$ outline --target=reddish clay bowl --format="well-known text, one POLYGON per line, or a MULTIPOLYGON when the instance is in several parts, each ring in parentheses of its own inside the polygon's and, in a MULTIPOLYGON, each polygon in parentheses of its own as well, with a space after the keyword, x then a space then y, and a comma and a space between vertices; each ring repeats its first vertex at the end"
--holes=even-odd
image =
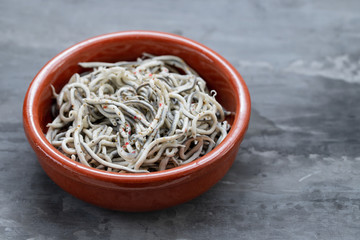
POLYGON ((49 177, 63 189, 78 198, 90 203, 106 208, 127 211, 145 211, 161 209, 179 204, 199 196, 221 179, 231 167, 248 126, 250 115, 250 99, 248 90, 245 83, 240 75, 233 66, 218 54, 203 45, 189 39, 172 34, 146 31, 128 31, 107 34, 95 37, 76 44, 56 56, 45 65, 32 81, 25 97, 23 108, 23 120, 25 132, 29 142, 35 152, 42 167, 49 177), (112 173, 87 167, 64 156, 47 141, 44 135, 46 131, 46 124, 51 121, 50 111, 52 102, 51 83, 59 91, 67 82, 73 73, 84 71, 78 66, 78 62, 99 61, 113 62, 124 60, 134 60, 144 52, 159 55, 171 54, 181 57, 206 80, 210 89, 215 89, 218 93, 216 98, 226 109, 235 113, 233 117, 229 119, 232 125, 230 132, 221 144, 208 154, 188 164, 168 170, 150 173, 135 174, 129 173, 112 173))

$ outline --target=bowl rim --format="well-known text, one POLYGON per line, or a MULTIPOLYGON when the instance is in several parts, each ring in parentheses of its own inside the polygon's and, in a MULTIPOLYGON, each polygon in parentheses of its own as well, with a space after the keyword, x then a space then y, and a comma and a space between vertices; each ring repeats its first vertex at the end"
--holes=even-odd
POLYGON ((174 179, 191 174, 211 164, 228 152, 240 142, 244 136, 248 126, 250 118, 251 105, 249 92, 245 82, 242 77, 234 67, 224 58, 214 51, 202 44, 188 38, 169 33, 154 31, 132 30, 134 31, 122 31, 99 35, 82 41, 71 46, 58 54, 44 65, 31 82, 24 99, 23 110, 23 126, 29 141, 31 142, 49 158, 72 172, 95 179, 108 182, 141 183, 146 183, 174 179), (178 167, 157 172, 143 173, 120 173, 108 172, 89 167, 74 161, 64 155, 49 143, 42 131, 39 122, 35 121, 34 112, 39 99, 37 92, 41 91, 46 84, 44 80, 53 67, 58 63, 75 53, 94 44, 113 39, 127 38, 128 37, 139 37, 164 40, 183 45, 200 52, 213 60, 215 64, 224 69, 231 75, 233 79, 232 83, 236 93, 237 101, 236 112, 232 126, 226 138, 216 147, 209 153, 194 161, 178 167))

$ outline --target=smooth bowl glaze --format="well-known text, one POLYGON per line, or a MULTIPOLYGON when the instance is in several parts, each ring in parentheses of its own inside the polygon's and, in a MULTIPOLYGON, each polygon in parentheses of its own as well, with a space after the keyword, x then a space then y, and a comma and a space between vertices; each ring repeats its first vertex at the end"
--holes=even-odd
POLYGON ((147 31, 128 31, 107 34, 95 37, 76 44, 56 56, 43 67, 32 81, 25 97, 23 108, 23 119, 24 129, 29 142, 35 152, 42 167, 49 177, 64 190, 82 200, 105 208, 126 211, 147 211, 165 208, 179 204, 194 198, 205 192, 225 175, 233 163, 248 126, 250 115, 250 96, 245 83, 240 75, 232 65, 217 53, 201 44, 183 37, 166 33, 147 31), (144 52, 156 55, 175 55, 185 60, 206 81, 209 88, 217 91, 216 99, 220 102, 225 109, 234 113, 228 120, 232 126, 230 132, 220 145, 204 156, 186 165, 163 171, 147 173, 115 173, 99 170, 85 166, 68 158, 62 154, 47 141, 44 134, 47 130, 46 126, 51 120, 52 91, 50 85, 55 86, 57 92, 65 85, 74 73, 84 71, 77 63, 82 62, 97 61, 114 62, 124 60, 134 60, 144 52))

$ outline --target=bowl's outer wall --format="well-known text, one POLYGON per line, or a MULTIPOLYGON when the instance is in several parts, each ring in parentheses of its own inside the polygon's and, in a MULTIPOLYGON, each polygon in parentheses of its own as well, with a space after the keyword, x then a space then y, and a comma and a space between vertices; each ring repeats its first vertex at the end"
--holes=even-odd
MULTIPOLYGON (((250 98, 245 84, 238 73, 234 74, 224 67, 218 67, 211 56, 194 42, 178 37, 161 33, 137 34, 129 32, 106 37, 82 42, 58 55, 45 66, 34 79, 25 98, 24 107, 24 127, 27 138, 37 155, 41 165, 50 178, 66 191, 83 200, 102 207, 126 211, 149 211, 169 207, 189 200, 206 191, 224 176, 231 166, 233 162, 248 125, 250 113, 250 98), (214 156, 210 161, 198 160, 190 166, 199 168, 195 171, 191 170, 159 177, 155 180, 146 181, 146 176, 139 180, 133 180, 122 181, 114 177, 105 180, 83 170, 85 167, 79 164, 60 161, 53 153, 57 151, 52 147, 50 152, 40 146, 45 143, 34 135, 33 126, 29 123, 29 118, 33 118, 36 125, 46 133, 46 124, 51 121, 50 107, 52 102, 51 84, 59 91, 74 73, 84 71, 78 66, 78 62, 97 61, 115 62, 125 60, 134 60, 144 52, 159 55, 172 54, 182 58, 207 81, 209 89, 215 89, 218 94, 216 98, 226 109, 235 112, 237 117, 241 117, 243 130, 235 129, 238 134, 229 134, 230 139, 221 152, 212 151, 214 156), (242 82, 242 90, 245 96, 239 96, 238 77, 242 82), (244 99, 242 108, 240 108, 240 99, 244 99), (244 111, 240 115, 239 110, 244 111), (36 88, 33 92, 29 91, 36 88)), ((234 121, 234 115, 229 121, 234 121)))
POLYGON ((187 175, 171 181, 164 180, 151 184, 138 184, 140 183, 126 184, 111 184, 97 181, 75 173, 67 169, 59 168, 54 161, 48 161, 48 155, 41 151, 37 151, 37 155, 38 159, 43 169, 52 180, 63 189, 78 198, 101 207, 117 210, 128 211, 148 211, 161 209, 179 204, 195 198, 206 191, 224 176, 231 166, 236 156, 236 151, 232 151, 223 156, 224 161, 218 161, 210 167, 201 169, 200 171, 187 175))

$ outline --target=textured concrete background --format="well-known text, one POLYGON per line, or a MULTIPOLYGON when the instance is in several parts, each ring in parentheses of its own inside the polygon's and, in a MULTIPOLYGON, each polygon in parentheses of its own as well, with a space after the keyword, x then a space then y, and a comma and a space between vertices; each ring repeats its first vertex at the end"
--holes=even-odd
POLYGON ((332 0, 316 1, 254 1, 120 1, 11 1, 1 0, 0 5, 0 132, 0 239, 233 239, 359 239, 360 233, 360 63, 360 2, 332 0), (71 45, 92 36, 115 31, 133 29, 157 30, 179 34, 203 43, 227 58, 241 73, 249 86, 253 104, 251 125, 233 166, 225 178, 201 197, 177 207, 150 213, 126 213, 103 210, 76 199, 59 188, 45 175, 25 138, 22 127, 22 102, 29 83, 42 66, 57 53, 71 45))

